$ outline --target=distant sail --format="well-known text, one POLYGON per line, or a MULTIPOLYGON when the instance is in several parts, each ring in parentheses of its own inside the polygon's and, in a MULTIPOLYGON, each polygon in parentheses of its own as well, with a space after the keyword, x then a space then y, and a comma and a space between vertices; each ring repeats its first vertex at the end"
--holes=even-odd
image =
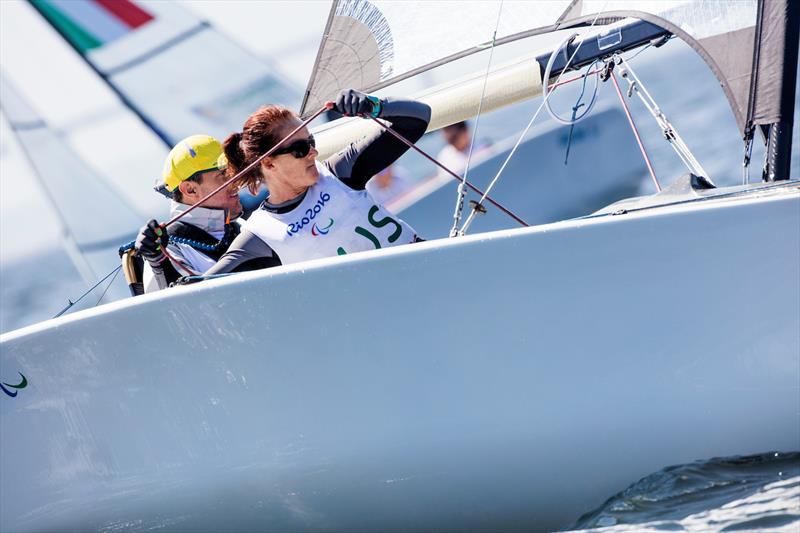
POLYGON ((255 55, 241 47, 186 9, 171 2, 146 2, 130 0, 30 0, 34 7, 110 85, 131 109, 169 145, 188 135, 202 132, 223 138, 232 131, 240 129, 249 114, 265 103, 279 103, 296 108, 300 99, 300 90, 291 86, 255 55))
POLYGON ((0 77, 1 107, 45 194, 48 201, 42 208, 51 210, 60 221, 62 242, 78 270, 87 282, 92 282, 119 263, 117 248, 133 239, 146 218, 123 200, 122 196, 105 180, 96 175, 90 168, 42 119, 30 106, 3 73, 0 77))
POLYGON ((79 2, 72 0, 45 0, 33 2, 52 24, 82 53, 111 43, 154 19, 152 15, 129 0, 102 0, 79 2))
POLYGON ((344 87, 354 87, 367 91, 373 91, 450 61, 486 49, 497 27, 496 43, 500 44, 528 36, 590 23, 597 17, 603 24, 626 17, 640 18, 666 28, 684 39, 703 57, 722 84, 740 127, 744 124, 747 109, 754 44, 754 30, 758 8, 756 0, 584 0, 520 1, 510 0, 461 3, 419 2, 399 2, 387 0, 339 0, 334 3, 301 109, 303 115, 314 111, 344 87))

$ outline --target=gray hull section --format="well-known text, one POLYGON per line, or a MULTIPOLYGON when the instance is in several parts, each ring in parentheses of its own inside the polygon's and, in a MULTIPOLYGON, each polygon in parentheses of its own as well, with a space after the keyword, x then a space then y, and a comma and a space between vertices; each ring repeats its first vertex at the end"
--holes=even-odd
POLYGON ((535 530, 562 527, 637 479, 667 465, 716 456, 800 449, 800 198, 796 189, 769 196, 722 200, 406 246, 237 276, 116 303, 0 336, 0 381, 15 384, 21 371, 30 383, 14 397, 0 396, 0 528, 5 531, 114 528, 186 530, 535 530))

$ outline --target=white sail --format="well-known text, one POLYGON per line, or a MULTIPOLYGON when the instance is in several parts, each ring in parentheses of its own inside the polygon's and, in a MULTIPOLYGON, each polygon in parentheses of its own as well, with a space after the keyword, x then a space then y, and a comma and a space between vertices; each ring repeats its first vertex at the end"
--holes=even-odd
POLYGON ((468 9, 463 9, 463 3, 455 1, 444 2, 355 0, 334 3, 320 49, 315 69, 311 76, 302 111, 314 111, 344 87, 372 90, 439 64, 468 49, 476 50, 491 42, 496 28, 498 41, 528 29, 554 25, 572 0, 554 0, 532 3, 518 0, 477 2, 471 3, 468 9))
POLYGON ((169 145, 184 137, 201 132, 223 138, 233 131, 240 129, 248 115, 260 105, 268 102, 297 107, 299 93, 257 57, 178 4, 171 2, 135 0, 96 1, 90 0, 33 0, 32 4, 117 92, 127 105, 132 109, 169 145))
POLYGON ((316 67, 310 78, 302 109, 304 114, 314 111, 344 88, 354 87, 367 91, 373 91, 450 61, 485 49, 496 31, 496 44, 503 44, 523 37, 592 22, 606 22, 625 17, 642 18, 675 32, 688 41, 703 57, 722 83, 740 126, 744 127, 754 43, 753 30, 756 20, 757 6, 755 0, 731 2, 726 0, 622 1, 597 1, 490 2, 470 3, 467 10, 457 9, 459 2, 406 2, 394 0, 340 0, 334 4, 318 55, 316 67))
POLYGON ((94 282, 119 262, 116 249, 133 238, 146 217, 126 202, 122 193, 114 189, 114 185, 97 175, 73 150, 31 107, 13 86, 7 76, 0 75, 1 106, 10 126, 33 169, 33 173, 38 179, 50 210, 56 214, 62 225, 61 232, 64 244, 76 266, 88 282, 94 282))

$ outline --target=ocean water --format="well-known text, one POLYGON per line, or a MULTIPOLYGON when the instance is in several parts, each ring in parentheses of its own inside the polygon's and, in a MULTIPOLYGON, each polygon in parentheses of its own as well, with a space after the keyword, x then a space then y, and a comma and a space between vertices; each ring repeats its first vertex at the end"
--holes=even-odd
MULTIPOLYGON (((796 450, 764 451, 761 455, 727 458, 700 458, 689 464, 668 466, 641 479, 574 520, 568 530, 614 532, 645 531, 773 531, 800 532, 800 457, 796 450)), ((663 58, 655 60, 655 50, 646 51, 635 64, 639 75, 718 186, 741 183, 742 143, 731 112, 719 86, 704 64, 688 49, 670 44, 663 58)), ((83 292, 85 285, 63 251, 53 250, 47 254, 0 267, 0 331, 5 332, 51 317, 83 292)), ((628 101, 662 184, 666 184, 686 171, 638 101, 628 101)), ((512 131, 520 131, 538 105, 538 100, 485 116, 477 136, 498 140, 512 131)), ((428 174, 426 163, 411 153, 402 163, 419 175, 428 174)), ((561 112, 568 109, 575 93, 565 92, 552 101, 561 112)), ((432 134, 421 144, 434 154, 441 145, 441 138, 432 134)), ((757 144, 753 158, 752 180, 757 182, 762 153, 757 144)), ((611 86, 601 86, 599 98, 612 103, 617 98, 611 86)), ((655 190, 648 176, 642 175, 642 195, 655 190)), ((100 295, 98 291, 81 303, 81 307, 94 305, 100 295)), ((792 173, 798 177, 798 160, 795 156, 792 173)), ((795 147, 800 140, 795 124, 795 147)), ((632 137, 619 142, 634 142, 632 137)), ((543 115, 539 121, 549 120, 543 115)))
POLYGON ((647 476, 610 498, 598 508, 581 516, 569 530, 574 531, 623 532, 698 531, 751 531, 794 532, 800 531, 800 454, 772 452, 758 455, 701 460, 688 464, 671 466, 647 476))

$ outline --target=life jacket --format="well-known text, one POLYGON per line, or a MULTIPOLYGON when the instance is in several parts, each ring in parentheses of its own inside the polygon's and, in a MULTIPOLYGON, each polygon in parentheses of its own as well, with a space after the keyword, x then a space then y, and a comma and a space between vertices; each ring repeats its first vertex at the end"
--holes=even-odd
POLYGON ((225 225, 225 232, 222 238, 218 240, 208 233, 195 225, 178 220, 168 227, 168 231, 171 243, 178 243, 187 245, 209 257, 216 262, 227 250, 233 240, 240 232, 240 228, 238 224, 233 223, 225 225))
POLYGON ((262 207, 255 211, 243 226, 266 242, 278 255, 284 264, 411 243, 416 240, 416 234, 410 226, 374 201, 367 191, 350 189, 321 164, 317 163, 320 176, 316 184, 308 189, 304 198, 298 206, 286 213, 273 213, 262 207))

